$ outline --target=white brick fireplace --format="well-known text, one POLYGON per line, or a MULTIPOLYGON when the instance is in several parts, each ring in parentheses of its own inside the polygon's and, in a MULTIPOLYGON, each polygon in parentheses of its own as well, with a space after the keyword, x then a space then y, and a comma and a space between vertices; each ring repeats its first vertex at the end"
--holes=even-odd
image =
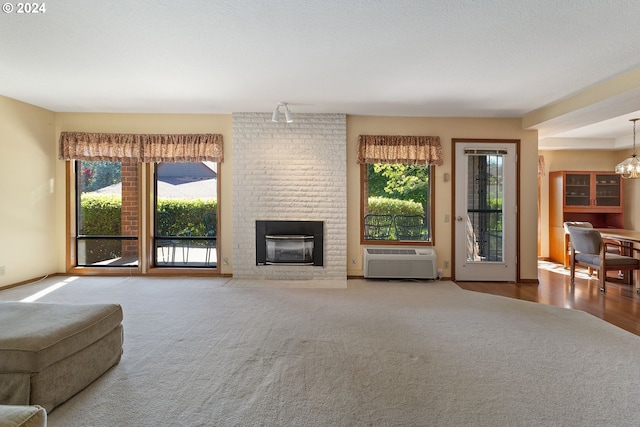
POLYGON ((243 279, 281 279, 295 280, 318 279, 346 279, 347 264, 346 245, 346 116, 342 114, 298 114, 294 113, 294 123, 272 122, 270 113, 233 113, 233 277, 243 279), (256 220, 275 221, 324 221, 324 266, 280 265, 256 265, 256 220))

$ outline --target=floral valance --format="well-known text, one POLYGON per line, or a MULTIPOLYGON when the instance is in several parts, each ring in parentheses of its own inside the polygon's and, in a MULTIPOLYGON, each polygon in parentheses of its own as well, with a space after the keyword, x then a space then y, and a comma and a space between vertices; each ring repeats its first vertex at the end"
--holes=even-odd
POLYGON ((443 165, 442 150, 439 136, 399 136, 377 135, 359 135, 358 163, 387 163, 443 165))
POLYGON ((191 162, 208 161, 223 162, 223 138, 221 134, 126 134, 104 133, 62 132, 60 137, 59 156, 60 160, 93 160, 120 161, 126 159, 142 162, 191 162))

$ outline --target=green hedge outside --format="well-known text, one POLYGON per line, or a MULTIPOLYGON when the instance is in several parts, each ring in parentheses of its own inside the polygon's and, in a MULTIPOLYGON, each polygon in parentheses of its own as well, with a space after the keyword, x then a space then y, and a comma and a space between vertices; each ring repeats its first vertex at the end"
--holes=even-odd
POLYGON ((173 224, 169 230, 169 234, 174 235, 185 230, 189 230, 192 236, 205 236, 208 230, 204 223, 204 217, 206 213, 217 212, 217 199, 159 199, 157 204, 158 211, 167 213, 173 218, 173 224))
POLYGON ((80 225, 80 234, 91 235, 121 235, 121 197, 116 195, 102 195, 89 193, 81 195, 81 203, 82 221, 80 225))
POLYGON ((424 216, 424 212, 421 204, 416 202, 411 201, 394 199, 376 196, 368 198, 368 213, 372 214, 389 215, 420 215, 424 216))
MULTIPOLYGON (((424 217, 424 212, 421 204, 417 202, 376 196, 373 196, 368 198, 368 214, 381 215, 388 215, 392 216, 401 215, 416 215, 424 217)), ((397 240, 395 228, 392 227, 389 236, 386 238, 382 238, 381 240, 397 240)), ((429 230, 426 230, 426 234, 418 240, 426 240, 430 234, 429 230)), ((374 240, 380 237, 369 237, 374 240)))

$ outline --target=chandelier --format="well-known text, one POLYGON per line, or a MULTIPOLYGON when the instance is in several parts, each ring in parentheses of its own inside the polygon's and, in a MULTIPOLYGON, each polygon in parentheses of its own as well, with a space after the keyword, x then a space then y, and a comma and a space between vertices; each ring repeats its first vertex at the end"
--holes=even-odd
POLYGON ((636 121, 640 120, 640 118, 629 119, 633 122, 633 151, 632 156, 626 159, 615 167, 615 173, 620 175, 624 178, 636 179, 640 177, 640 160, 637 155, 635 146, 636 140, 636 121))

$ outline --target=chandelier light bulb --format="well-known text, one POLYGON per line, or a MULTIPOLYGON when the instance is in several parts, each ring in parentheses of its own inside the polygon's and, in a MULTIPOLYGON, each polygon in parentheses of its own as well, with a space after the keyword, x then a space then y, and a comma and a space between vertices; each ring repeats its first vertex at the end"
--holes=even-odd
POLYGON ((640 118, 629 119, 633 122, 633 151, 632 156, 626 159, 615 167, 615 173, 621 175, 622 178, 629 179, 636 179, 640 178, 640 160, 637 155, 636 150, 636 121, 640 120, 640 118))

